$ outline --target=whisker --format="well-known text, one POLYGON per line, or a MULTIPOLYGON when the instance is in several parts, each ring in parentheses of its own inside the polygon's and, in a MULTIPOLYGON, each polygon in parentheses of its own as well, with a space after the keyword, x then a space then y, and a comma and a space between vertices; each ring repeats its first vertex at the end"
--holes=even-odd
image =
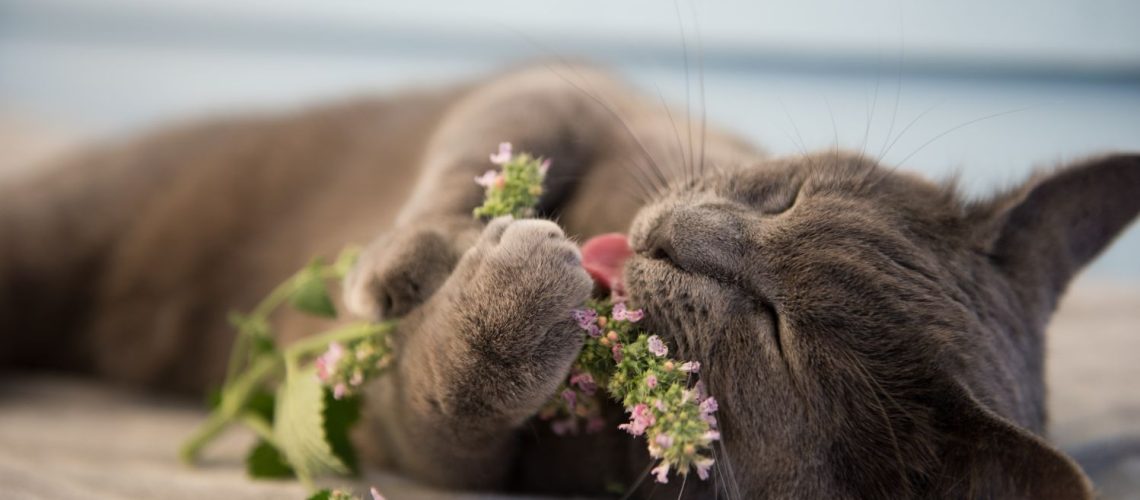
MULTIPOLYGON (((636 144, 647 161, 655 169, 662 185, 656 190, 656 194, 660 194, 661 190, 667 187, 668 182, 651 154, 639 137, 633 132, 632 128, 624 118, 611 105, 600 98, 596 93, 590 92, 568 78, 549 64, 543 63, 545 67, 561 79, 594 101, 610 114, 636 144)), ((584 82, 589 81, 577 71, 574 66, 558 53, 519 30, 499 23, 503 27, 526 41, 546 54, 554 57, 584 82)))
POLYGON ((644 470, 621 498, 621 500, 629 500, 645 481, 653 467, 652 461, 644 470))
POLYGON ((686 121, 689 149, 688 153, 690 166, 694 164, 693 153, 693 142, 691 112, 690 68, 689 67, 688 48, 686 32, 681 13, 679 4, 679 0, 674 0, 674 6, 681 38, 685 79, 686 109, 686 121))
POLYGON ((791 125, 795 134, 797 140, 795 143, 799 148, 804 157, 808 157, 809 155, 806 145, 796 123, 792 117, 781 97, 777 99, 781 106, 783 113, 791 125))
POLYGON ((1032 109, 1032 106, 1008 110, 980 117, 960 124, 935 136, 921 145, 915 150, 898 162, 899 165, 905 164, 908 160, 927 146, 941 138, 953 132, 970 125, 990 119, 1021 112, 1032 109))
POLYGON ((700 164, 698 172, 703 175, 704 171, 707 140, 707 104, 705 92, 705 78, 704 67, 703 38, 701 34, 700 24, 698 12, 693 1, 689 0, 689 4, 692 15, 697 42, 698 71, 701 114, 701 125, 700 152, 699 156, 700 160, 700 164))
POLYGON ((895 145, 901 137, 923 117, 945 103, 945 101, 940 101, 927 108, 910 121, 889 144, 876 161, 876 163, 881 162, 895 145))
POLYGON ((680 500, 683 494, 685 487, 687 484, 688 474, 684 474, 681 487, 677 497, 678 500, 680 500))
MULTIPOLYGON (((655 87, 663 108, 672 126, 679 156, 684 164, 684 149, 677 126, 670 109, 665 100, 660 88, 656 84, 655 87)), ((692 179, 691 168, 686 168, 685 177, 686 183, 692 179)))
MULTIPOLYGON (((897 68, 896 93, 894 106, 888 130, 884 137, 883 145, 879 148, 881 152, 886 148, 889 141, 895 125, 901 98, 902 78, 902 72, 904 56, 905 40, 903 36, 903 19, 900 13, 899 22, 899 46, 897 68)), ((885 155, 885 153, 881 153, 878 157, 877 164, 885 155)))

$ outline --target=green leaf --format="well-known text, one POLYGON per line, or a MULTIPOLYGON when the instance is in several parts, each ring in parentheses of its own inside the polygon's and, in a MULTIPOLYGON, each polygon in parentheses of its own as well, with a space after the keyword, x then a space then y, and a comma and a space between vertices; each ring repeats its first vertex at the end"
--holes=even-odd
POLYGON ((300 369, 287 369, 285 382, 278 392, 273 432, 280 450, 300 478, 306 482, 317 476, 330 473, 347 474, 351 470, 335 456, 326 438, 324 413, 326 408, 324 390, 316 376, 314 368, 300 369))
POLYGON ((357 456, 349 438, 349 429, 360 419, 361 411, 361 400, 359 396, 346 397, 340 400, 335 399, 331 391, 326 388, 324 397, 326 406, 324 415, 325 419, 325 436, 334 454, 354 475, 359 473, 357 456))
POLYGON ((294 477, 295 473, 278 450, 266 441, 260 439, 246 459, 247 473, 254 478, 277 479, 294 477))
POLYGON ((320 260, 315 260, 297 276, 294 290, 290 298, 290 303, 295 309, 312 315, 331 318, 335 318, 337 314, 320 270, 324 267, 320 260))
POLYGON ((306 500, 330 500, 332 493, 329 489, 322 489, 311 496, 306 500))
POLYGON ((216 387, 208 390, 206 397, 206 404, 208 409, 212 411, 217 409, 221 403, 222 399, 222 391, 221 387, 216 387))
POLYGON ((245 410, 259 416, 267 422, 273 422, 276 403, 274 394, 264 389, 259 389, 252 393, 245 406, 245 410))

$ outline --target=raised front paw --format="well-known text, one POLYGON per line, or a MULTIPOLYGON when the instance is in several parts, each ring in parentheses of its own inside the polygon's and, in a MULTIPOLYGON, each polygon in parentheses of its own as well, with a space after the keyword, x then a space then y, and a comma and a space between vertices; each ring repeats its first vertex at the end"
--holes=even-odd
POLYGON ((478 237, 481 223, 469 217, 454 217, 420 221, 390 230, 369 244, 344 282, 344 296, 347 308, 355 315, 371 319, 388 319, 401 317, 427 300, 449 276, 462 255, 478 237))
POLYGON ((498 218, 489 224, 476 244, 464 256, 447 285, 448 325, 462 339, 469 361, 474 363, 480 375, 463 378, 460 384, 472 384, 458 394, 485 394, 487 399, 504 404, 500 409, 517 417, 529 415, 557 388, 581 346, 583 334, 571 318, 571 310, 582 305, 592 292, 592 281, 583 268, 579 251, 556 224, 545 220, 498 218))

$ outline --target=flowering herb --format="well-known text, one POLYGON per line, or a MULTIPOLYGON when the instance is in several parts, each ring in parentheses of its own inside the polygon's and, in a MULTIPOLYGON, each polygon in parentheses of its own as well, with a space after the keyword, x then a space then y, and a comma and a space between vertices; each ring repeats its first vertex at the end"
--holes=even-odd
MULTIPOLYGON (((242 423, 260 437, 247 458, 247 470, 253 477, 297 477, 312 491, 314 476, 329 473, 347 474, 356 472, 355 455, 348 439, 348 430, 360 417, 359 391, 368 381, 383 374, 395 355, 388 336, 396 322, 353 323, 309 337, 284 348, 275 345, 268 316, 285 302, 298 311, 327 319, 338 315, 325 282, 342 280, 355 261, 357 250, 349 248, 331 265, 316 260, 277 287, 251 313, 230 315, 237 332, 225 380, 211 414, 180 450, 184 461, 194 462, 203 448, 231 424, 242 423)), ((635 328, 644 312, 628 308, 622 300, 593 301, 572 313, 587 340, 565 383, 538 416, 550 421, 555 434, 596 433, 604 428, 600 399, 602 390, 625 406, 631 421, 618 427, 635 436, 646 436, 649 454, 659 461, 651 472, 664 483, 672 470, 685 476, 692 469, 704 480, 714 460, 708 456, 712 441, 719 439, 715 417, 716 401, 706 395, 700 382, 690 389, 689 383, 700 364, 668 358, 669 348, 662 339, 635 328)), ((489 160, 501 169, 488 171, 474 180, 485 189, 485 203, 474 210, 474 217, 533 217, 551 161, 523 153, 514 155, 510 143, 502 143, 489 160)), ((358 498, 342 490, 319 490, 311 498, 344 500, 358 498)), ((372 500, 383 500, 376 488, 371 489, 372 500)))
POLYGON ((543 192, 542 184, 550 165, 550 160, 536 158, 527 153, 513 155, 511 143, 505 142, 500 144, 498 152, 490 156, 490 161, 501 167, 498 171, 491 169, 475 179, 476 183, 486 188, 484 204, 474 210, 474 217, 495 217, 509 214, 517 218, 534 217, 539 198, 543 192))
POLYGON ((702 383, 690 384, 692 377, 699 372, 700 364, 695 361, 682 362, 668 357, 669 348, 659 336, 646 334, 635 325, 643 316, 643 311, 628 309, 625 303, 608 300, 591 300, 582 308, 571 313, 586 338, 584 346, 559 392, 541 411, 539 417, 549 421, 556 434, 576 433, 584 425, 586 432, 595 432, 604 428, 597 410, 600 405, 597 388, 603 387, 609 396, 625 406, 630 420, 618 427, 634 436, 645 436, 650 456, 659 461, 652 472, 658 482, 666 483, 670 471, 685 475, 694 470, 701 479, 707 479, 712 464, 711 445, 720 438, 715 415, 717 404, 714 398, 706 394, 702 383))

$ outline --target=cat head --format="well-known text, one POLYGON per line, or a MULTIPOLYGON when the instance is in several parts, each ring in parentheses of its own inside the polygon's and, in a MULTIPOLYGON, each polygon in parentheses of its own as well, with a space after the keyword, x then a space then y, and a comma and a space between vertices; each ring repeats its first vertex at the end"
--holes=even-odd
POLYGON ((1069 280, 1140 212, 1140 156, 1108 156, 1068 167, 982 201, 967 202, 951 187, 887 169, 862 156, 830 153, 725 169, 677 184, 643 208, 633 222, 629 239, 636 253, 626 264, 625 279, 632 301, 646 310, 651 329, 672 337, 683 358, 702 361, 702 377, 719 401, 724 440, 717 448, 718 472, 728 491, 749 498, 925 497, 1078 498, 1089 495, 1090 486, 1078 467, 1035 435, 1043 430, 1043 327, 1069 280))

